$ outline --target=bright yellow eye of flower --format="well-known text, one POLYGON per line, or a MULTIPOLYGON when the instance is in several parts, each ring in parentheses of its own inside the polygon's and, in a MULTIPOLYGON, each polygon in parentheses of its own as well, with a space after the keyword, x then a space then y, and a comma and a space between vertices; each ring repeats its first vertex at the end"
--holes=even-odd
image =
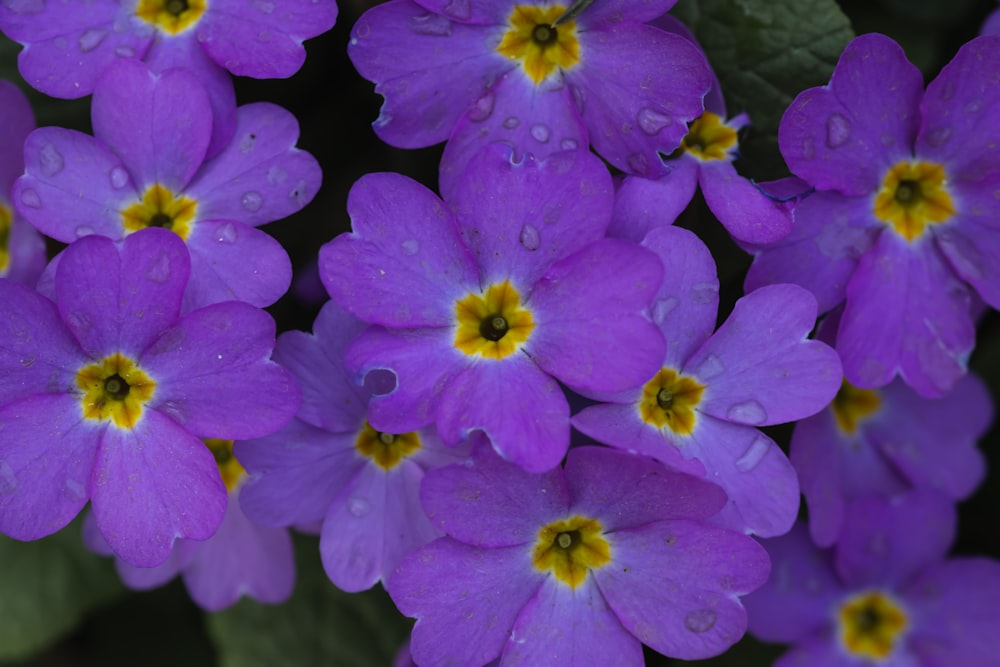
POLYGON ((542 527, 538 535, 538 539, 532 553, 532 560, 536 569, 543 572, 550 571, 560 581, 574 589, 582 583, 590 570, 601 567, 611 561, 610 545, 602 535, 603 526, 595 519, 578 516, 553 522, 542 527))
POLYGON ((527 341, 534 327, 532 312, 520 306, 520 293, 506 280, 488 287, 484 295, 470 294, 456 302, 456 314, 457 328, 454 345, 464 353, 492 359, 502 359, 512 354, 527 341))
POLYGON ((356 441, 355 448, 362 455, 369 458, 377 465, 388 472, 406 458, 421 448, 420 438, 416 432, 410 432, 402 434, 394 434, 376 431, 371 425, 366 422, 356 441))
POLYGON ((642 420, 659 428, 667 427, 672 431, 680 435, 688 435, 693 432, 696 421, 694 408, 699 404, 705 387, 692 378, 680 375, 672 368, 662 368, 643 388, 643 393, 638 406, 642 420))
POLYGON ((0 275, 4 274, 9 267, 10 261, 9 247, 10 231, 12 223, 12 211, 6 206, 0 203, 0 275))
POLYGON ((101 421, 111 419, 117 427, 132 429, 141 417, 144 405, 151 399, 155 390, 155 382, 136 366, 135 362, 119 353, 115 353, 96 364, 88 365, 77 372, 76 381, 79 388, 83 391, 82 406, 84 418, 101 421))
POLYGON ((569 20, 557 26, 552 25, 565 11, 566 7, 558 4, 548 6, 516 5, 509 18, 509 27, 497 49, 500 54, 519 62, 527 75, 537 85, 547 78, 557 67, 568 71, 580 61, 580 47, 576 34, 575 21, 569 20))
POLYGON ((879 660, 887 658, 892 654, 894 646, 909 623, 905 612, 899 604, 883 593, 875 591, 860 594, 845 601, 839 611, 840 638, 847 651, 854 656, 879 660))
POLYGON ((215 458, 223 482, 230 493, 235 488, 246 473, 244 468, 233 454, 233 441, 212 438, 202 440, 215 458))
POLYGON ((836 422, 840 430, 845 433, 851 435, 855 433, 859 423, 873 414, 880 408, 881 400, 879 392, 869 389, 859 389, 844 380, 841 387, 831 405, 836 422))
POLYGON ((737 145, 737 131, 725 124, 721 117, 711 112, 706 111, 691 123, 688 133, 682 141, 682 149, 702 160, 717 160, 726 159, 730 150, 737 145))
POLYGON ((946 175, 942 165, 928 162, 899 162, 886 173, 881 191, 877 194, 874 206, 874 213, 877 218, 891 226, 897 233, 909 242, 921 236, 928 225, 946 222, 955 212, 954 205, 946 187, 946 175))
POLYGON ((196 200, 183 196, 175 197, 171 191, 158 183, 147 189, 143 196, 142 201, 131 206, 122 212, 124 228, 130 233, 149 227, 160 227, 172 230, 183 239, 186 239, 191 230, 191 224, 195 216, 197 205, 196 200))
POLYGON ((181 33, 194 25, 201 18, 206 8, 207 0, 140 0, 136 10, 136 15, 140 18, 169 34, 174 35, 181 33))

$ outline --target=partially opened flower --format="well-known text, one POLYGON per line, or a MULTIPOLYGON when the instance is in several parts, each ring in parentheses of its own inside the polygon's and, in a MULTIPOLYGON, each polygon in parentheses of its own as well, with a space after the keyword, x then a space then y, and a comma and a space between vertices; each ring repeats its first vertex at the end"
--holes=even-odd
POLYGON ((207 539, 217 530, 226 507, 226 491, 212 456, 199 437, 250 438, 275 431, 290 419, 299 404, 299 391, 293 377, 269 359, 274 343, 274 322, 265 312, 241 302, 226 302, 178 315, 191 261, 183 244, 172 232, 152 228, 129 236, 120 246, 97 235, 80 239, 66 250, 55 276, 55 302, 15 283, 0 280, 0 335, 6 341, 0 353, 0 423, 4 424, 0 456, 0 531, 19 540, 34 540, 63 528, 90 500, 98 528, 116 555, 133 565, 148 567, 165 561, 176 538, 207 539))
POLYGON ((643 665, 642 643, 667 656, 693 660, 719 654, 741 638, 747 622, 739 597, 763 584, 770 566, 762 548, 745 535, 705 523, 726 502, 721 489, 703 480, 667 470, 654 460, 596 446, 570 449, 565 466, 543 474, 530 474, 496 456, 489 448, 480 446, 469 463, 443 467, 427 474, 420 496, 426 511, 447 534, 406 557, 387 582, 387 590, 402 613, 417 619, 409 648, 417 664, 482 665, 499 656, 501 665, 643 665))

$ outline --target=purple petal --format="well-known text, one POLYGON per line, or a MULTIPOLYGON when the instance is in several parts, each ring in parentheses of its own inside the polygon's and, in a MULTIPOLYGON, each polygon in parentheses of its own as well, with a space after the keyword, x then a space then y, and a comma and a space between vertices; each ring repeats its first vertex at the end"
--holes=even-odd
POLYGON ((542 585, 537 593, 522 609, 504 647, 501 663, 513 665, 547 665, 556 664, 579 665, 614 665, 624 667, 640 667, 644 665, 641 642, 623 627, 614 612, 606 604, 600 591, 589 577, 576 589, 568 588, 561 582, 550 576, 542 585))
POLYGON ((147 408, 135 428, 127 430, 110 426, 104 432, 96 460, 91 494, 94 513, 100 531, 117 556, 134 566, 147 567, 158 565, 166 559, 176 538, 203 540, 214 534, 223 517, 226 505, 226 491, 212 455, 202 442, 154 409, 147 408))
POLYGON ((81 418, 80 398, 71 394, 32 396, 0 408, 0 421, 4 426, 4 436, 0 441, 0 532, 18 540, 34 540, 56 532, 69 523, 86 504, 91 491, 90 481, 101 430, 100 426, 81 418))
POLYGON ((295 147, 299 134, 299 125, 293 114, 274 104, 256 103, 240 107, 236 112, 236 125, 233 137, 221 153, 204 164, 186 192, 199 200, 198 214, 200 219, 238 220, 253 227, 289 216, 308 204, 318 191, 322 178, 320 166, 313 156, 295 147))
POLYGON ((418 0, 418 5, 432 12, 443 15, 464 23, 494 25, 505 24, 509 17, 509 13, 504 3, 499 3, 494 0, 460 0, 456 2, 449 0, 418 0))
POLYGON ((420 495, 422 505, 432 522, 458 541, 478 547, 493 548, 533 544, 543 526, 566 515, 570 500, 562 470, 556 469, 540 474, 529 473, 518 466, 504 461, 487 447, 478 447, 469 462, 446 466, 429 471, 424 479, 420 495))
POLYGON ((697 161, 685 155, 666 163, 671 170, 659 180, 626 176, 616 190, 612 221, 608 229, 608 236, 640 243, 649 231, 658 227, 672 225, 692 200, 697 184, 699 167, 697 161))
POLYGON ((411 652, 417 664, 483 665, 499 655, 521 610, 535 594, 546 576, 531 567, 529 549, 523 545, 493 549, 483 549, 463 544, 446 537, 434 541, 406 557, 386 583, 386 589, 401 613, 418 619, 411 636, 411 652))
POLYGON ((948 185, 959 203, 959 212, 941 228, 931 230, 937 247, 946 258, 955 275, 971 285, 983 300, 995 307, 1000 305, 1000 245, 997 220, 1000 216, 1000 203, 993 193, 1000 188, 1000 179, 995 178, 974 183, 959 181, 948 185))
POLYGON ((792 224, 791 216, 780 203, 768 197, 751 182, 738 174, 730 161, 714 160, 700 164, 699 183, 708 207, 737 242, 760 244, 772 243, 785 237, 791 232, 792 224))
MULTIPOLYGON (((0 272, 1 277, 27 285, 35 285, 46 266, 46 246, 44 238, 32 225, 15 214, 10 227, 7 246, 9 261, 7 267, 0 272)), ((5 205, 4 197, 0 194, 0 206, 5 205)))
POLYGON ((628 630, 656 651, 675 658, 698 659, 720 654, 741 638, 746 628, 746 614, 737 597, 761 586, 767 578, 769 562, 766 552, 751 539, 733 532, 690 521, 662 521, 639 528, 617 531, 609 535, 613 564, 593 571, 595 579, 608 604, 628 630))
POLYGON ((92 120, 95 136, 120 156, 140 190, 158 183, 176 193, 186 186, 204 159, 211 134, 211 106, 206 92, 195 76, 186 70, 176 69, 155 75, 142 61, 123 59, 115 62, 99 80, 95 89, 92 107, 92 120), (183 132, 159 131, 155 128, 183 128, 183 132))
MULTIPOLYGON (((832 627, 815 632, 804 641, 793 646, 775 662, 774 667, 859 667, 865 664, 857 658, 844 651, 840 640, 832 627)), ((880 667, 922 667, 924 666, 897 662, 901 653, 906 648, 900 647, 902 650, 897 651, 885 661, 880 661, 880 667)))
POLYGON ((915 390, 923 396, 932 397, 945 395, 965 372, 965 361, 974 344, 974 331, 970 314, 970 300, 968 288, 956 278, 929 239, 911 245, 889 229, 880 235, 876 247, 863 257, 847 288, 847 303, 837 336, 837 345, 848 381, 858 387, 877 387, 887 384, 897 372, 915 390))
POLYGON ((488 285, 514 277, 521 285, 533 285, 552 264, 603 238, 610 216, 613 197, 611 179, 606 167, 596 156, 584 151, 566 152, 542 162, 527 160, 513 163, 504 147, 490 147, 465 168, 465 175, 454 199, 449 201, 456 216, 465 242, 478 263, 482 283, 488 285))
MULTIPOLYGON (((163 585, 170 581, 188 566, 198 549, 199 543, 186 540, 179 540, 174 543, 173 548, 166 560, 154 567, 136 567, 116 557, 115 564, 117 572, 127 587, 134 590, 149 590, 163 585)), ((113 555, 108 546, 109 551, 108 555, 113 555)), ((93 528, 96 532, 96 521, 93 528)), ((88 517, 94 517, 91 512, 88 517)))
POLYGON ((461 239, 453 216, 436 196, 418 183, 398 174, 366 174, 352 188, 348 197, 348 211, 352 219, 353 233, 339 236, 320 248, 320 271, 324 284, 334 300, 363 320, 392 327, 451 326, 455 318, 455 302, 474 289, 478 291, 479 282, 474 261, 461 239))
MULTIPOLYGON (((2 79, 0 86, 0 153, 4 158, 0 163, 0 201, 6 201, 13 182, 23 171, 23 161, 16 156, 22 155, 25 140, 35 127, 35 119, 28 99, 14 83, 2 79)), ((0 9, 0 22, 4 19, 5 10, 0 9)))
POLYGON ((708 388, 698 407, 700 412, 736 423, 764 425, 794 421, 818 412, 832 400, 841 384, 842 372, 837 354, 827 344, 806 339, 816 322, 816 301, 809 292, 795 285, 773 285, 758 289, 738 301, 729 317, 712 337, 684 364, 683 373, 694 376, 708 388))
POLYGON ((782 153, 792 172, 822 190, 835 190, 850 196, 867 195, 878 190, 885 170, 898 161, 910 158, 919 120, 915 111, 923 93, 922 75, 896 43, 884 35, 873 33, 854 38, 842 53, 828 85, 809 89, 799 94, 785 112, 779 128, 779 142, 782 153))
POLYGON ((571 387, 584 390, 615 391, 636 387, 656 373, 664 356, 664 343, 661 333, 641 312, 648 306, 662 281, 663 267, 654 254, 633 244, 615 239, 604 239, 553 265, 532 291, 527 303, 535 315, 536 327, 524 348, 540 367, 571 387))
POLYGON ((650 0, 637 3, 627 0, 603 0, 590 6, 578 19, 582 27, 589 28, 607 23, 626 22, 636 22, 645 23, 665 14, 675 5, 677 0, 650 0))

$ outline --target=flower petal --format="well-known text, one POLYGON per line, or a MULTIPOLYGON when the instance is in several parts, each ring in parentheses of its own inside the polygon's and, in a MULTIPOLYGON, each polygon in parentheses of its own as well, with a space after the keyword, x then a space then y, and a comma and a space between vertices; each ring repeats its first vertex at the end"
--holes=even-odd
POLYGON ((772 243, 785 237, 791 232, 792 224, 791 216, 781 204, 768 197, 754 184, 738 174, 731 162, 716 160, 700 164, 699 183, 708 207, 737 242, 760 244, 772 243))
POLYGON ((611 224, 608 229, 608 236, 640 243, 649 231, 658 227, 672 225, 692 200, 697 186, 699 166, 695 159, 684 156, 665 162, 670 171, 658 180, 639 177, 626 176, 617 187, 611 224))

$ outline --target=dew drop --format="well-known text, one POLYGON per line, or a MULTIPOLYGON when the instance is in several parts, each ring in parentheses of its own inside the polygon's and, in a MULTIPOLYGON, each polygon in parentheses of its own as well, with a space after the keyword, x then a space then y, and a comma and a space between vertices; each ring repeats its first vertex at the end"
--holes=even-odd
POLYGON ((801 143, 801 155, 803 159, 812 159, 815 155, 815 146, 812 137, 805 137, 801 143))
POLYGON ((653 319, 656 324, 662 324, 671 311, 672 312, 679 302, 677 298, 673 297, 667 297, 656 300, 653 305, 652 313, 653 319))
POLYGON ((425 14, 411 17, 408 22, 408 26, 411 31, 418 34, 433 36, 447 36, 451 34, 452 28, 452 22, 445 17, 435 13, 429 12, 425 14))
POLYGON ((215 240, 221 243, 234 243, 237 239, 237 231, 235 227, 232 223, 228 222, 223 224, 216 229, 215 240))
POLYGON ((77 238, 83 238, 81 237, 92 235, 96 233, 94 229, 87 225, 80 225, 75 228, 74 233, 77 238))
POLYGON ((171 269, 169 257, 165 253, 161 253, 152 263, 146 274, 146 278, 157 283, 165 283, 170 276, 171 269))
POLYGON ((75 501, 84 501, 87 497, 87 492, 85 486, 78 481, 71 479, 67 479, 64 484, 64 491, 69 498, 75 501))
POLYGON ((767 414, 763 406, 757 400, 751 399, 731 405, 726 414, 728 419, 735 422, 752 425, 757 425, 767 421, 767 414))
POLYGON ((248 133, 241 138, 239 142, 239 148, 242 153, 249 153, 254 149, 256 140, 256 133, 248 133))
POLYGON ((895 139, 892 135, 887 133, 883 133, 880 138, 880 142, 882 145, 887 147, 895 144, 895 139))
POLYGON ((264 14, 269 14, 273 13, 275 7, 273 2, 266 0, 256 0, 253 4, 254 8, 260 12, 264 14))
POLYGON ((360 518, 366 516, 370 511, 371 507, 369 501, 362 498, 352 497, 347 500, 347 507, 350 514, 355 517, 360 518))
POLYGON ((404 255, 408 256, 412 256, 416 254, 419 250, 419 242, 415 239, 407 239, 401 243, 401 248, 404 255))
POLYGON ((241 204, 244 209, 250 212, 257 212, 261 207, 263 202, 262 197, 260 194, 254 191, 248 191, 241 196, 241 204))
POLYGON ((718 300, 719 285, 715 283, 703 282, 705 283, 699 283, 691 287, 689 294, 692 302, 703 305, 707 304, 714 303, 718 300))
POLYGON ((257 35, 257 41, 263 43, 269 43, 272 39, 272 33, 267 30, 260 30, 257 35))
POLYGON ((446 15, 459 20, 468 20, 471 16, 471 8, 469 0, 452 0, 443 8, 443 13, 446 15))
POLYGON ((528 250, 533 251, 537 250, 540 246, 541 241, 538 229, 529 223, 524 225, 520 231, 519 240, 522 246, 528 250))
POLYGON ((268 183, 275 186, 283 183, 287 178, 287 172, 283 169, 273 165, 268 171, 266 176, 268 183))
POLYGON ((541 143, 545 143, 549 141, 550 136, 550 132, 548 127, 542 124, 538 124, 531 127, 530 132, 531 136, 537 141, 541 143))
POLYGON ((87 53, 93 50, 103 41, 107 34, 106 30, 94 28, 86 30, 82 33, 79 39, 79 47, 82 52, 87 53))
POLYGON ((512 116, 505 119, 502 124, 504 128, 512 130, 518 127, 521 121, 516 117, 512 116))
POLYGON ((954 81, 947 80, 941 88, 939 95, 939 98, 943 101, 947 102, 953 97, 954 93, 954 81))
POLYGON ((476 122, 480 122, 486 120, 492 113, 495 99, 494 92, 488 91, 477 100, 468 113, 469 119, 476 122))
POLYGON ((968 114, 977 113, 981 110, 982 106, 981 100, 972 100, 963 107, 963 111, 968 114))
POLYGON ((686 628, 692 632, 697 633, 702 633, 707 632, 713 628, 718 617, 714 611, 707 609, 702 609, 689 612, 685 617, 684 622, 686 628))
POLYGON ((37 209, 41 207, 41 200, 38 194, 35 190, 29 188, 23 189, 20 194, 20 200, 22 204, 28 207, 37 209))
POLYGON ((580 87, 571 85, 570 87, 575 104, 579 113, 583 113, 586 95, 580 87))
POLYGON ((115 49, 115 54, 120 57, 125 58, 131 58, 135 56, 135 52, 133 48, 126 46, 120 46, 115 49))
POLYGON ((308 200, 306 185, 305 180, 301 180, 296 184, 295 188, 290 191, 289 196, 299 208, 304 207, 308 200))
POLYGON ((708 355, 695 372, 698 377, 703 380, 707 380, 718 376, 724 372, 725 367, 721 360, 714 355, 708 355))
POLYGON ((940 146, 949 141, 952 135, 952 128, 948 127, 940 127, 928 132, 926 139, 929 145, 936 147, 940 146))
POLYGON ((43 175, 47 177, 53 177, 63 170, 64 166, 64 160, 62 155, 54 144, 48 143, 40 150, 39 157, 39 168, 43 175))
POLYGON ((826 128, 826 143, 829 148, 836 148, 847 142, 851 133, 851 123, 846 117, 838 113, 834 113, 827 119, 826 128))
POLYGON ((634 174, 644 176, 648 173, 649 166, 648 165, 648 160, 646 156, 642 154, 637 153, 630 155, 627 159, 627 164, 634 174))
POLYGON ((25 368, 31 367, 35 362, 35 358, 30 356, 25 358, 20 359, 20 365, 25 368))
POLYGON ((0 460, 0 494, 8 494, 14 492, 18 486, 18 480, 11 466, 4 460, 0 460))
POLYGON ((736 468, 741 472, 749 472, 758 466, 770 449, 770 442, 767 438, 761 437, 756 437, 751 444, 735 463, 736 468))
POLYGON ((120 166, 116 166, 111 169, 109 176, 110 182, 113 188, 120 189, 126 186, 129 181, 129 176, 126 170, 120 166))
POLYGON ((637 118, 638 125, 645 134, 652 136, 658 134, 661 130, 672 122, 672 118, 651 108, 644 108, 639 111, 637 118))
POLYGON ((564 150, 574 150, 578 148, 578 143, 575 139, 567 138, 560 141, 560 147, 564 150))

